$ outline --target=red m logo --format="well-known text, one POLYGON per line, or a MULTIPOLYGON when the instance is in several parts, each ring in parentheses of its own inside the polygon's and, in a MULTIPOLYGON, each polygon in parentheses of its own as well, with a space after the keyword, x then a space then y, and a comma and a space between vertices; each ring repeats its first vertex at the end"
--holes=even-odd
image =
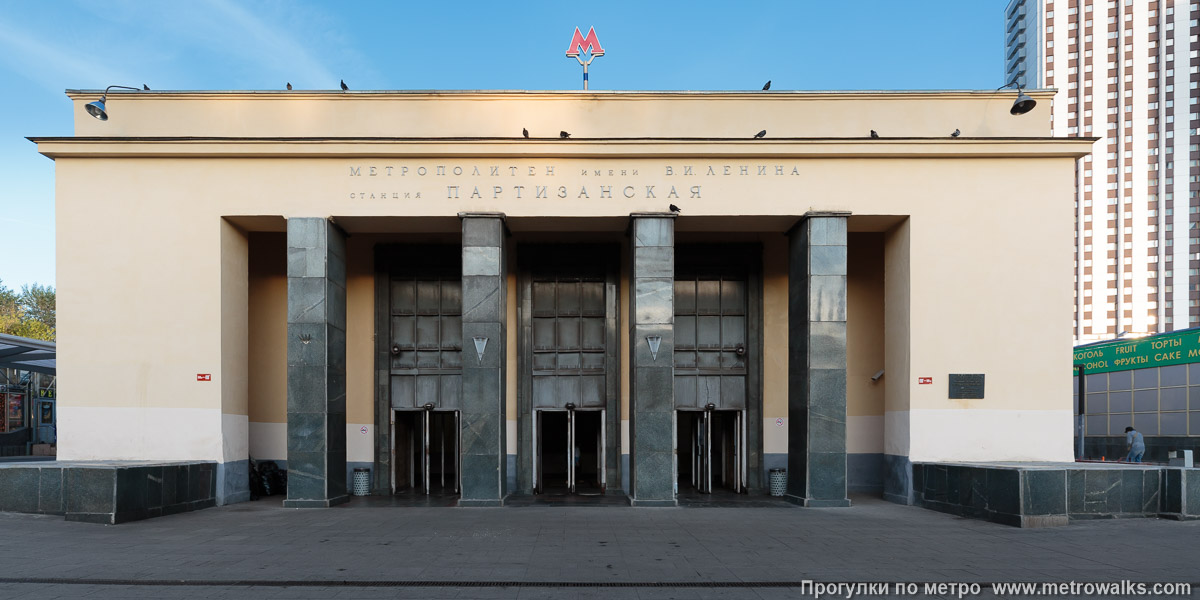
POLYGON ((595 56, 602 56, 604 52, 597 38, 594 27, 590 28, 586 37, 582 35, 578 27, 574 30, 574 35, 566 52, 566 56, 571 57, 576 57, 582 52, 590 52, 595 56))

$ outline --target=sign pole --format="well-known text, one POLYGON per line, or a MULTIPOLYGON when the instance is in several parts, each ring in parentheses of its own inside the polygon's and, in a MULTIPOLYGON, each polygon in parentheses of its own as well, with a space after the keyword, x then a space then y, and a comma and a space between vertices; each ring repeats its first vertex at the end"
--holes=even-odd
POLYGON ((588 66, 594 58, 604 55, 604 51, 600 44, 593 28, 590 28, 586 36, 583 35, 577 26, 566 53, 567 57, 575 58, 581 66, 583 71, 583 88, 586 92, 589 88, 588 66), (585 52, 588 56, 586 61, 579 55, 585 52))

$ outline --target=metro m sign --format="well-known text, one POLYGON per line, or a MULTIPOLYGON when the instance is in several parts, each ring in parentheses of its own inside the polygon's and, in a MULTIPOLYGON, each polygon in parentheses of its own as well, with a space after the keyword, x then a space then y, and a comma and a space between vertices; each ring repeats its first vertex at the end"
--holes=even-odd
POLYGON ((576 27, 570 44, 566 52, 566 57, 573 57, 578 59, 580 53, 586 53, 590 52, 593 56, 604 56, 604 51, 599 42, 593 27, 590 27, 586 37, 581 34, 580 29, 576 27))

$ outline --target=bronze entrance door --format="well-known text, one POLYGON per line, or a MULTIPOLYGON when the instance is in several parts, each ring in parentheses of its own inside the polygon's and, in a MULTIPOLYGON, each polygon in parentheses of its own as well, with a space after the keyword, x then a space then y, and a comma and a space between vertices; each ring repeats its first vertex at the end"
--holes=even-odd
POLYGON ((388 291, 390 456, 392 492, 411 491, 422 493, 458 493, 460 465, 459 407, 461 390, 462 332, 461 305, 461 274, 454 247, 400 247, 389 270, 388 291))
POLYGON ((616 246, 584 245, 522 245, 518 247, 520 267, 521 356, 522 384, 519 400, 519 449, 518 488, 538 493, 603 494, 619 485, 619 472, 616 467, 619 426, 616 404, 616 278, 615 259, 619 252, 616 246))
POLYGON ((674 400, 676 411, 676 457, 677 489, 708 493, 721 488, 740 493, 747 489, 748 385, 750 359, 749 328, 750 268, 722 255, 718 249, 681 247, 678 253, 674 290, 674 400))

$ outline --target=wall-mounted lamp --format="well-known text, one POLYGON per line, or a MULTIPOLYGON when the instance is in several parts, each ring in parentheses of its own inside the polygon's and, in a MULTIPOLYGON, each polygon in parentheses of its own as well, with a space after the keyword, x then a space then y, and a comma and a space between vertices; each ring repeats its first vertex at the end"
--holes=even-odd
POLYGON ((997 89, 997 91, 1004 88, 1016 86, 1018 93, 1018 97, 1014 102, 1010 110, 1010 114, 1015 115, 1021 115, 1030 112, 1036 105, 1036 101, 1022 91, 1021 86, 1014 80, 997 89))
POLYGON ((106 88, 100 100, 89 103, 85 106, 85 110, 92 116, 102 121, 106 121, 108 117, 105 106, 106 98, 108 91, 114 88, 124 89, 138 91, 142 91, 138 88, 125 86, 113 85, 106 88))
POLYGON ((705 410, 708 411, 713 411, 716 407, 714 403, 707 403, 705 406, 705 410))
POLYGON ((648 335, 646 338, 652 357, 652 361, 656 361, 660 347, 662 338, 658 335, 648 335))
POLYGON ((569 411, 574 411, 576 407, 577 406, 573 403, 569 402, 565 404, 565 408, 569 411))
POLYGON ((484 336, 474 336, 473 340, 477 354, 478 361, 481 363, 489 338, 484 336))
POLYGON ((423 409, 427 411, 432 411, 435 407, 435 406, 432 402, 428 402, 423 405, 423 409))

